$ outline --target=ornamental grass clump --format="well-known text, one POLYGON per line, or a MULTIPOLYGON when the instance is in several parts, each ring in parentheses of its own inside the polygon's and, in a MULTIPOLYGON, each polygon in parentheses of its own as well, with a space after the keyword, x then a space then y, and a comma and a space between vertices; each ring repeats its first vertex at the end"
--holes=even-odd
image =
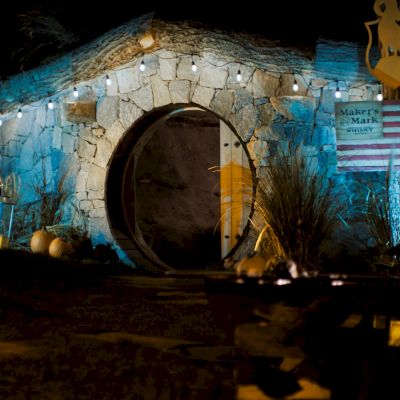
POLYGON ((303 156, 300 148, 292 156, 279 151, 269 159, 267 166, 263 168, 262 174, 257 181, 257 193, 255 201, 255 210, 262 220, 264 226, 259 235, 255 250, 261 252, 267 260, 293 259, 301 268, 321 268, 321 257, 325 245, 333 232, 337 222, 338 202, 332 198, 329 184, 323 176, 317 173, 317 167, 313 166, 311 158, 303 156))
POLYGON ((375 263, 390 265, 399 264, 400 248, 400 179, 399 172, 394 170, 390 164, 386 174, 385 184, 377 187, 370 184, 365 184, 366 192, 365 197, 366 211, 362 215, 368 235, 372 239, 373 247, 372 249, 374 254, 373 261, 375 263))
POLYGON ((367 211, 364 216, 364 220, 366 224, 366 228, 368 233, 372 239, 379 253, 384 253, 394 246, 391 223, 388 191, 384 190, 375 190, 369 189, 369 192, 366 198, 366 207, 367 211))

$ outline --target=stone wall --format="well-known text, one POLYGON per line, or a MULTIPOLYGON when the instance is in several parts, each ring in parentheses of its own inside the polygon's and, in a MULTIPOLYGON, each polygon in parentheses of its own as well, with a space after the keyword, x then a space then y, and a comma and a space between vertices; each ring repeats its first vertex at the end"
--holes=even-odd
MULTIPOLYGON (((117 37, 109 34, 98 40, 103 46, 104 61, 96 52, 96 45, 90 44, 91 70, 86 74, 80 60, 80 77, 90 76, 92 79, 63 79, 72 75, 63 68, 56 70, 57 62, 41 68, 28 74, 31 103, 22 105, 10 88, 14 87, 16 92, 23 90, 27 75, 13 77, 1 86, 6 89, 0 97, 0 103, 7 114, 3 113, 0 132, 1 170, 3 176, 14 170, 21 178, 22 187, 18 210, 19 215, 31 204, 39 199, 32 185, 41 177, 46 176, 46 192, 55 192, 65 164, 69 166, 69 195, 63 219, 66 223, 85 223, 94 243, 112 242, 122 258, 126 258, 110 230, 105 199, 105 189, 108 169, 119 143, 141 117, 170 104, 194 104, 211 111, 231 125, 247 147, 256 168, 261 171, 272 151, 278 146, 302 146, 305 154, 314 158, 321 172, 330 177, 336 176, 336 144, 334 123, 335 91, 337 83, 342 91, 342 100, 372 100, 379 88, 359 65, 357 46, 349 44, 318 44, 316 54, 309 54, 297 49, 281 48, 278 44, 238 34, 230 35, 201 27, 153 20, 150 44, 140 48, 141 31, 132 29, 129 38, 121 43, 126 49, 106 53, 104 48, 112 49, 112 41, 117 37), (35 95, 35 81, 40 87, 39 93, 43 94, 45 84, 38 81, 37 76, 44 80, 52 78, 51 97, 35 95), (75 85, 81 95, 76 100, 71 93, 75 85), (291 88, 295 78, 300 90, 295 94, 291 88), (56 107, 52 110, 47 108, 50 97, 56 107), (239 83, 235 77, 239 69, 243 79, 239 83), (335 46, 340 57, 336 62, 333 56, 335 46), (196 74, 191 70, 192 60, 198 67, 196 74), (21 120, 15 117, 19 107, 23 114, 21 120), (138 68, 143 60, 147 68, 143 72, 138 68), (106 85, 106 73, 112 79, 112 85, 106 85), (96 70, 96 59, 105 69, 96 70), (132 45, 137 51, 127 52, 132 45), (113 64, 107 63, 112 58, 113 64)), ((133 20, 127 28, 137 25, 133 20)))

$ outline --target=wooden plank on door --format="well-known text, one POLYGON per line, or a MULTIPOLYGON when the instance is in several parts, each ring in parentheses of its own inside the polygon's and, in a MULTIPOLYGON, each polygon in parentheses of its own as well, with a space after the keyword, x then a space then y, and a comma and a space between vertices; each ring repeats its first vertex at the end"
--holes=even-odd
POLYGON ((221 166, 220 171, 220 183, 221 215, 221 258, 224 258, 228 254, 232 247, 231 242, 231 203, 232 181, 232 177, 230 165, 231 165, 232 135, 230 128, 220 119, 220 162, 221 166))
POLYGON ((251 172, 249 166, 248 159, 242 145, 236 136, 229 127, 222 121, 220 121, 220 155, 221 171, 220 175, 221 197, 221 257, 224 258, 236 244, 242 233, 248 221, 252 193, 251 172))

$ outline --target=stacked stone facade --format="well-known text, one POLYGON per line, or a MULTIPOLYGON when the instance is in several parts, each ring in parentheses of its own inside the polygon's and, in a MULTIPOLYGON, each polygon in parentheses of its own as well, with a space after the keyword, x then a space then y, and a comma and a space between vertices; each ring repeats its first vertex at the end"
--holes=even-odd
MULTIPOLYGON (((277 146, 301 146, 305 155, 314 159, 320 172, 338 182, 347 181, 349 177, 338 175, 336 169, 335 98, 334 93, 338 84, 342 92, 342 100, 372 100, 379 87, 364 73, 354 73, 353 68, 346 76, 346 69, 340 67, 342 60, 330 61, 334 77, 327 67, 321 72, 317 64, 318 54, 310 58, 288 49, 250 43, 245 47, 246 36, 228 37, 214 31, 192 27, 186 33, 186 42, 182 44, 183 26, 160 22, 154 25, 154 35, 158 39, 154 47, 132 56, 128 61, 98 73, 86 80, 64 82, 60 90, 26 104, 14 101, 7 102, 7 113, 3 113, 0 134, 1 167, 3 175, 13 171, 21 177, 22 189, 18 212, 38 198, 31 184, 44 170, 47 175, 48 191, 56 189, 62 165, 70 165, 71 194, 65 207, 65 219, 74 217, 74 210, 80 210, 80 218, 84 217, 94 244, 110 242, 118 246, 110 230, 105 199, 107 173, 115 151, 121 140, 142 116, 171 104, 192 104, 213 112, 232 126, 245 145, 259 174, 267 164, 267 160, 277 146), (73 98, 72 91, 75 85, 81 94, 78 99, 73 98), (56 107, 52 111, 46 107, 51 97, 56 107), (21 119, 16 119, 16 111, 20 106, 24 115, 21 119), (295 78, 300 90, 294 93, 292 87, 295 78), (243 79, 239 83, 235 77, 239 69, 243 79), (191 68, 193 59, 199 69, 194 73, 191 68), (143 72, 138 68, 143 60, 147 68, 143 72), (106 74, 112 79, 112 85, 106 86, 106 74), (200 48, 194 47, 197 39, 200 48)), ((22 74, 11 79, 16 91, 26 77, 22 74)), ((45 66, 39 70, 42 77, 56 73, 54 66, 47 71, 45 66)), ((33 82, 30 90, 36 90, 33 82)))

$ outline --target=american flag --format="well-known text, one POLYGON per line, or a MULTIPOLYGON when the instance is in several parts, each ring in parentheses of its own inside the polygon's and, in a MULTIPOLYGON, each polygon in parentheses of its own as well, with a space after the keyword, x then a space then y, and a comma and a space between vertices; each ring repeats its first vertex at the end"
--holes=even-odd
POLYGON ((337 140, 337 165, 338 171, 372 171, 387 170, 390 159, 393 155, 394 166, 400 169, 400 101, 396 100, 383 101, 382 110, 383 134, 381 138, 371 139, 345 140, 337 140))

